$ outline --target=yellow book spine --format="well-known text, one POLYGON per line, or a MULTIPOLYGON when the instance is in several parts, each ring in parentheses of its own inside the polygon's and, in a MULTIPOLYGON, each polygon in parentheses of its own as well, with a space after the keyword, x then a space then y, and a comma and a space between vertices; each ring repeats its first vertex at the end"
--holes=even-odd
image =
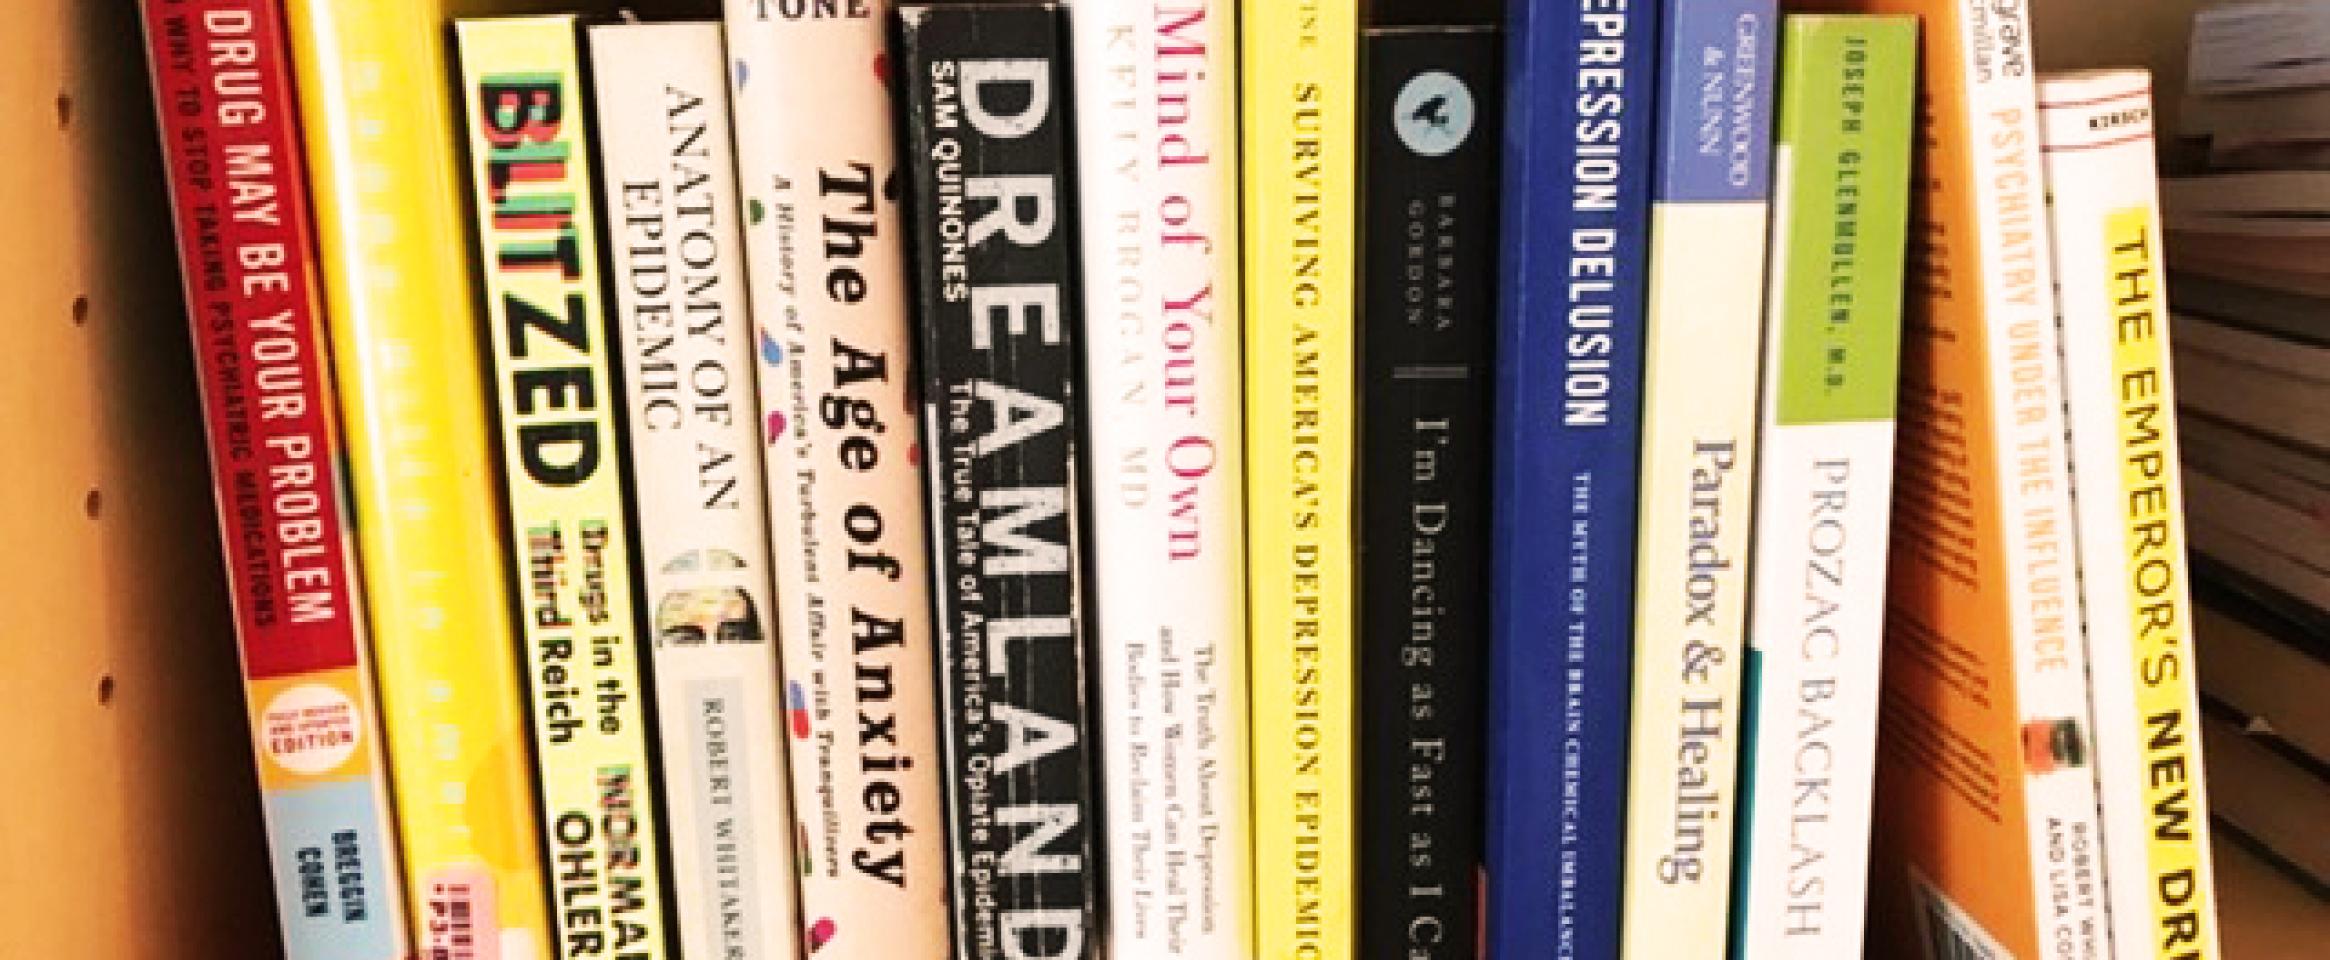
POLYGON ((288 0, 309 167, 318 216, 328 319, 348 448, 351 492, 383 715, 414 941, 423 954, 467 940, 482 958, 524 960, 548 957, 544 886, 506 593, 506 567, 500 552, 480 547, 496 540, 496 506, 479 369, 447 83, 443 6, 434 2, 288 0))
POLYGON ((1355 803, 1353 545, 1355 391, 1354 290, 1358 76, 1356 4, 1259 0, 1245 5, 1241 41, 1244 130, 1248 476, 1254 820, 1259 956, 1275 960, 1333 960, 1355 956, 1355 803))
POLYGON ((572 15, 461 21, 457 33, 484 297, 508 508, 507 545, 522 569, 518 614, 533 710, 534 745, 561 956, 651 960, 667 956, 656 771, 651 765, 623 470, 606 322, 578 24, 572 15))
MULTIPOLYGON (((2112 279, 2114 343, 2111 372, 2115 385, 2117 489, 2105 488, 2123 532, 2123 565, 2084 575, 2123 577, 2123 603, 2133 648, 2111 651, 2127 657, 2137 682, 2130 684, 2135 717, 2142 718, 2143 809, 2145 869, 2114 872, 2113 883, 2136 877, 2142 893, 2114 899, 2146 906, 2149 924, 2115 916, 2123 952, 2177 960, 2221 957, 2203 771, 2194 723, 2200 712, 2190 652, 2193 643, 2177 452, 2173 418, 2176 408, 2161 282, 2164 273, 2158 214, 2149 203, 2111 211, 2105 217, 2103 257, 2112 279)), ((2089 610, 2090 618, 2118 616, 2121 610, 2089 610)))

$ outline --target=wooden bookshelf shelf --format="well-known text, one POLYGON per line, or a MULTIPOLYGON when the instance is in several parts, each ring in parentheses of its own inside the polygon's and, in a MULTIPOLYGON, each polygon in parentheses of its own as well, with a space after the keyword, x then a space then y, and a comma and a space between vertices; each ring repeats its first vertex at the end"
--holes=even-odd
MULTIPOLYGON (((0 66, 0 202, 12 227, 0 248, 0 496, 0 790, 0 921, 7 956, 125 960, 250 960, 278 952, 262 830, 208 485, 202 434, 134 0, 9 0, 12 28, 0 66)), ((2046 67, 2147 63, 2158 73, 2163 113, 2174 111, 2188 21, 2202 0, 2031 0, 2046 67)), ((2220 854, 2227 953, 2234 960, 2320 957, 2330 950, 2330 905, 2285 880, 2249 853, 2228 848, 2220 854)))
POLYGON ((264 846, 209 492, 193 376, 134 2, 15 0, 0 80, 0 203, 15 226, 0 244, 0 311, 9 349, 0 352, 0 607, 14 612, 0 640, 0 850, 0 925, 14 932, 5 953, 28 957, 266 957, 276 950, 264 846))

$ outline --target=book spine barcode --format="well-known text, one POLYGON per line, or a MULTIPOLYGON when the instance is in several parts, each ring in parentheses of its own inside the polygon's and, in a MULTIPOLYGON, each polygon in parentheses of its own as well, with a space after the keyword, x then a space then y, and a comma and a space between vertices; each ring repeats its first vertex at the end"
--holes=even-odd
POLYGON ((1933 960, 1993 960, 1990 951, 1973 942, 1958 928, 1953 917, 1937 902, 1930 902, 1927 906, 1928 945, 1933 960))
POLYGON ((1907 920, 1911 949, 1929 960, 2012 960, 2015 956, 1970 911, 1975 904, 1955 898, 1912 867, 1909 872, 1913 913, 1907 920))

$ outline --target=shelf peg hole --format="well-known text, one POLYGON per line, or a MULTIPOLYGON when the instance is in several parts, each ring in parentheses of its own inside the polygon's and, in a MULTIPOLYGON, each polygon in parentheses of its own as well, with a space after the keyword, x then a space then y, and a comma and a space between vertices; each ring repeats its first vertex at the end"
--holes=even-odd
POLYGON ((85 493, 84 504, 85 514, 91 519, 96 519, 100 516, 103 504, 103 498, 100 490, 92 488, 85 493))
POLYGON ((60 91, 57 96, 55 102, 57 114, 57 122, 59 130, 69 130, 73 119, 74 100, 70 93, 60 91))
POLYGON ((83 326, 87 324, 91 309, 89 298, 85 295, 75 297, 71 305, 71 312, 72 320, 75 326, 83 326))
POLYGON ((116 689, 116 679, 110 672, 100 675, 97 686, 97 699, 100 705, 109 706, 113 700, 116 689))

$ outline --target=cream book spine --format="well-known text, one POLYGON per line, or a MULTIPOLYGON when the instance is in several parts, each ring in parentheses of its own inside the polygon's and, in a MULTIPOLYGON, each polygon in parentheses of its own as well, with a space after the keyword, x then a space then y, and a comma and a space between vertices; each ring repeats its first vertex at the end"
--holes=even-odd
POLYGON ((728 0, 729 69, 745 215, 761 443, 773 529, 784 704, 799 825, 801 910, 806 948, 820 960, 946 957, 950 942, 927 517, 901 200, 904 187, 893 125, 894 84, 885 33, 891 5, 878 0, 826 6, 728 0))
POLYGON ((1635 591, 1633 695, 1621 936, 1623 953, 1630 956, 1703 956, 1721 952, 1728 932, 1742 678, 1756 469, 1757 399, 1761 375, 1777 15, 1772 0, 1709 0, 1670 11, 1662 24, 1657 158, 1652 207, 1635 591))
POLYGON ((767 510, 755 425, 758 415, 720 28, 711 22, 605 25, 589 29, 616 313, 613 337, 620 355, 637 544, 654 660, 653 685, 665 779, 677 942, 684 955, 744 960, 788 960, 799 955, 789 791, 780 721, 767 510))
POLYGON ((1102 756, 1109 912, 1107 951, 1115 960, 1238 960, 1252 955, 1252 893, 1248 779, 1239 255, 1235 54, 1237 11, 1234 0, 1098 0, 1077 4, 1071 19, 1086 324, 1084 401, 1090 417, 1099 711, 1108 739, 1102 756))

